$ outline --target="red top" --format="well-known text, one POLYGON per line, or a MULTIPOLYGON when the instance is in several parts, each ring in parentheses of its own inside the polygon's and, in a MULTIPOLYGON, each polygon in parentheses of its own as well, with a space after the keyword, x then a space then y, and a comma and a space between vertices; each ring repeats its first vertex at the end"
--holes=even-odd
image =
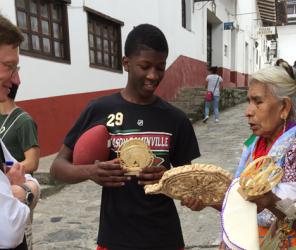
MULTIPOLYGON (((283 129, 278 135, 271 145, 267 150, 268 151, 265 151, 267 144, 267 139, 264 137, 260 137, 258 140, 257 146, 255 150, 255 156, 254 160, 263 156, 267 156, 268 153, 273 145, 277 140, 283 133, 283 129)), ((256 169, 258 167, 257 165, 256 169)))

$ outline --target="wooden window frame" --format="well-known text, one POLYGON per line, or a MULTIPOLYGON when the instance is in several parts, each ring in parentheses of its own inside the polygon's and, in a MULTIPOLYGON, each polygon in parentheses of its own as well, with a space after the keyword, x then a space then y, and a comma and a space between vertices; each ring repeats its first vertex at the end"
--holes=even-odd
POLYGON ((292 14, 290 15, 295 14, 295 5, 287 5, 287 14, 292 14), (293 8, 293 13, 288 13, 288 8, 291 7, 293 8))
POLYGON ((99 12, 84 6, 84 9, 87 13, 87 22, 88 40, 89 62, 90 67, 109 71, 119 73, 123 73, 122 61, 122 41, 121 28, 124 24, 123 22, 118 20, 99 12), (117 37, 111 39, 110 30, 108 27, 108 37, 104 37, 103 30, 101 30, 101 34, 97 34, 95 28, 95 21, 99 21, 101 25, 105 25, 109 27, 111 26, 116 29, 117 37), (117 58, 117 68, 112 68, 112 63, 111 56, 117 58), (111 42, 117 43, 117 52, 111 52, 111 42), (89 19, 93 19, 93 31, 89 31, 89 19), (109 65, 105 65, 105 57, 104 59, 105 54, 108 54, 109 61, 109 65), (98 62, 97 57, 98 51, 102 56, 102 63, 98 62), (104 50, 104 41, 108 41, 108 52, 104 50), (98 48, 97 44, 97 38, 101 38, 101 49, 98 48), (95 61, 93 64, 91 61, 91 51, 94 51, 94 57, 95 61), (90 35, 94 36, 93 37, 93 47, 90 46, 90 35))
MULTIPOLYGON (((48 17, 41 16, 40 9, 40 0, 36 2, 39 15, 31 12, 30 11, 29 0, 25 0, 26 8, 22 8, 18 6, 15 0, 15 4, 16 16, 18 18, 18 11, 26 13, 27 19, 27 25, 28 29, 24 29, 19 27, 22 32, 27 34, 29 37, 28 45, 30 49, 26 50, 21 48, 19 50, 21 55, 23 55, 62 63, 71 64, 70 50, 69 33, 68 15, 67 4, 71 3, 71 0, 47 0, 43 1, 49 5, 48 12, 48 17), (60 20, 53 19, 51 16, 52 6, 54 4, 58 4, 61 12, 60 15, 61 16, 60 20), (55 38, 53 34, 53 23, 58 23, 62 28, 62 34, 60 38, 55 38), (62 47, 64 57, 55 57, 55 51, 54 42, 59 42, 62 47), (39 30, 38 32, 31 30, 31 17, 36 17, 38 20, 38 24, 39 30), (33 49, 32 35, 36 35, 39 37, 39 41, 40 51, 33 49), (43 52, 43 38, 46 38, 50 40, 50 44, 51 52, 43 52), (49 25, 49 30, 50 34, 48 35, 42 33, 42 20, 47 21, 49 25)), ((17 23, 18 25, 18 19, 17 23)))

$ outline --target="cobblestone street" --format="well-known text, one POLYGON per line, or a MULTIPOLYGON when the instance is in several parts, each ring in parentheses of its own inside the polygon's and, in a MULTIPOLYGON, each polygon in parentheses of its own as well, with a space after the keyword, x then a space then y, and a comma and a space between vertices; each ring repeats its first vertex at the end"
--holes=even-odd
MULTIPOLYGON (((61 191, 51 196, 43 198, 36 207, 34 211, 33 232, 34 250, 69 249, 96 249, 96 239, 98 230, 101 192, 101 187, 91 181, 87 181, 76 185, 68 185, 61 191)), ((213 164, 222 168, 234 174, 241 154, 244 141, 251 135, 244 112, 247 106, 247 102, 236 106, 220 113, 219 119, 220 123, 214 123, 214 116, 212 115, 206 124, 199 122, 195 123, 194 127, 199 144, 201 153, 201 157, 193 161, 193 163, 202 163, 213 164)), ((193 212, 185 207, 181 207, 179 201, 175 201, 178 210, 182 226, 186 249, 197 250, 203 249, 212 250, 217 249, 221 239, 221 229, 219 212, 211 208, 207 208, 200 212, 193 212)))

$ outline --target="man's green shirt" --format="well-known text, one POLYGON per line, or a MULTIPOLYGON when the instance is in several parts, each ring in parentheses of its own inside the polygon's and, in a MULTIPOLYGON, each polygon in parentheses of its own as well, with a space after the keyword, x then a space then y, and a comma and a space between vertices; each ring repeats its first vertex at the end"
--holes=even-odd
MULTIPOLYGON (((39 146, 38 138, 37 133, 37 125, 31 116, 19 107, 17 107, 9 117, 5 123, 4 126, 5 129, 0 130, 0 137, 8 150, 15 159, 19 162, 25 160, 24 152, 33 147, 34 146, 39 146), (25 112, 25 114, 21 115, 16 121, 15 120, 18 116, 25 112), (16 122, 10 127, 14 121, 16 122), (10 129, 6 132, 9 127, 10 129)), ((0 115, 0 127, 1 127, 8 115, 0 115)))

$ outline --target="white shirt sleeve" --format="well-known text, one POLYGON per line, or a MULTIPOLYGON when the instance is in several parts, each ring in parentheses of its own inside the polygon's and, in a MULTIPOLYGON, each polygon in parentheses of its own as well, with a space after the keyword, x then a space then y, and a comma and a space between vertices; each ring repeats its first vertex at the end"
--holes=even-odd
POLYGON ((29 174, 27 174, 25 175, 26 179, 26 182, 31 181, 33 181, 37 184, 38 188, 38 192, 39 196, 38 197, 38 201, 40 199, 41 189, 38 181, 29 174))
MULTIPOLYGON (((5 145, 1 139, 0 140, 4 156, 6 161, 8 161, 17 162, 17 161, 10 153, 7 149, 5 145)), ((25 175, 26 179, 26 183, 28 181, 33 181, 37 184, 38 188, 38 191, 39 195, 38 199, 40 199, 41 189, 39 184, 38 181, 29 174, 27 174, 25 175)))
POLYGON ((21 202, 13 196, 9 181, 2 171, 0 171, 0 220, 1 224, 0 229, 0 249, 5 249, 14 248, 21 244, 23 240, 25 227, 30 211, 29 207, 21 202))
POLYGON ((296 183, 294 182, 286 182, 284 183, 278 183, 275 188, 275 192, 274 192, 279 198, 283 199, 287 198, 287 197, 291 199, 295 206, 296 204, 296 183))

